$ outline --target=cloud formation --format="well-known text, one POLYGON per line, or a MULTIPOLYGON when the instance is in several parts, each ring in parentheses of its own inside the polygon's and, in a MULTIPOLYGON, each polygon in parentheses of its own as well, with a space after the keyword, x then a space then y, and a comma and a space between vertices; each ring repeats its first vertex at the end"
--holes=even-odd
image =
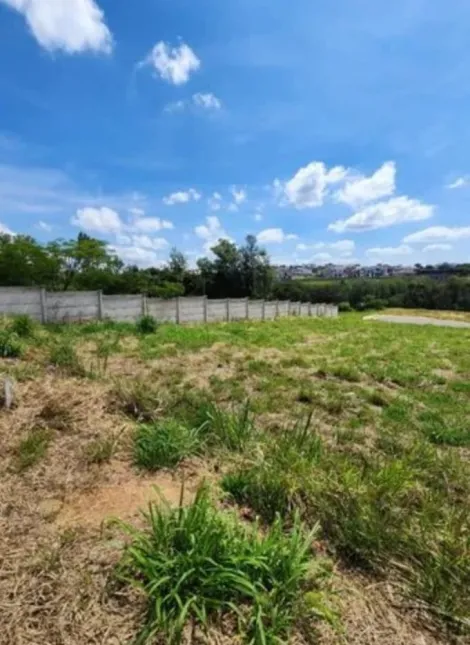
POLYGON ((395 191, 395 186, 396 166, 393 160, 385 163, 374 173, 369 177, 357 176, 347 180, 344 186, 335 195, 337 201, 344 203, 350 206, 355 207, 393 195, 395 191))
POLYGON ((297 235, 293 234, 287 234, 280 228, 270 228, 262 231, 256 236, 258 242, 267 244, 276 243, 283 243, 289 240, 297 239, 297 235))
POLYGON ((403 240, 404 243, 412 244, 413 243, 436 243, 457 241, 470 238, 470 227, 454 227, 437 226, 433 227, 430 227, 407 236, 403 240))
POLYGON ((328 229, 338 233, 349 231, 359 232, 384 228, 395 225, 409 222, 425 220, 433 216, 434 210, 434 206, 423 203, 418 200, 410 198, 406 196, 401 196, 367 206, 350 217, 346 219, 336 221, 329 225, 328 229))
POLYGON ((338 166, 328 169, 323 162, 314 161, 299 170, 290 180, 283 182, 278 179, 274 181, 274 188, 276 196, 280 199, 281 203, 293 206, 298 209, 315 208, 323 205, 327 192, 328 187, 342 181, 346 177, 348 170, 341 166, 338 166))
POLYGON ((191 201, 199 201, 201 198, 201 194, 191 187, 188 191, 179 191, 172 194, 168 196, 163 198, 163 202, 167 205, 171 206, 177 204, 182 204, 187 203, 191 201))
POLYGON ((164 80, 175 85, 181 85, 186 83, 189 79, 191 74, 199 69, 201 65, 201 61, 190 47, 184 43, 176 47, 172 47, 163 41, 159 41, 153 48, 147 57, 139 66, 150 65, 158 74, 164 80))
POLYGON ((87 51, 109 54, 113 47, 113 41, 111 33, 104 20, 104 14, 94 0, 0 0, 8 6, 23 14, 32 34, 42 47, 50 51, 61 50, 69 54, 81 53, 87 51))

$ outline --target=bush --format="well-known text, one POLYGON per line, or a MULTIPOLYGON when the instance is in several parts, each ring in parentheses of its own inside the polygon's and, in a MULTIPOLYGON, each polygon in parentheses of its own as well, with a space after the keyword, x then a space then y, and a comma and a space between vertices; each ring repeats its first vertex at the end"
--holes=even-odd
POLYGON ((0 332, 0 358, 16 358, 21 356, 23 352, 23 347, 20 340, 19 336, 15 333, 8 329, 2 329, 0 332))
POLYGON ((150 470, 157 470, 161 468, 172 468, 185 458, 198 453, 201 447, 200 428, 191 428, 174 420, 164 420, 157 423, 146 425, 142 425, 137 429, 134 439, 134 462, 140 467, 150 470))
POLYGON ((17 335, 22 338, 32 338, 35 334, 36 327, 35 323, 30 316, 25 314, 15 316, 12 321, 10 327, 11 331, 17 335))
POLYGON ((149 315, 142 316, 137 322, 136 326, 138 333, 145 334, 154 334, 157 330, 158 324, 155 318, 149 315))
POLYGON ((338 304, 338 311, 344 313, 353 311, 353 309, 349 302, 347 301, 343 301, 338 304))
POLYGON ((382 310, 387 307, 388 304, 386 300, 385 300, 371 296, 366 296, 363 301, 360 302, 356 307, 357 311, 374 310, 382 310))
POLYGON ((138 639, 142 644, 161 636, 164 642, 173 645, 181 642, 184 628, 190 623, 205 630, 213 619, 221 621, 228 615, 236 618, 245 642, 270 645, 287 642, 295 617, 299 615, 308 580, 310 565, 309 551, 316 531, 307 533, 296 516, 287 534, 279 518, 270 529, 260 535, 259 526, 247 528, 235 517, 217 510, 210 500, 207 488, 201 486, 192 505, 173 509, 161 504, 152 504, 145 516, 147 528, 141 532, 130 525, 120 524, 133 539, 125 553, 118 569, 118 577, 143 589, 148 603, 147 622, 138 639))
POLYGON ((71 342, 63 341, 52 346, 49 355, 49 363, 54 366, 73 376, 84 376, 86 372, 81 362, 80 361, 75 349, 71 342))

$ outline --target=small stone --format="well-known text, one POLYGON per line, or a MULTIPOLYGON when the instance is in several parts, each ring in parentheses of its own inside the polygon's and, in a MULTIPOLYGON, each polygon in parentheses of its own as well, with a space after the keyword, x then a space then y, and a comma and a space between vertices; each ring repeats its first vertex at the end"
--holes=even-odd
POLYGON ((47 499, 40 502, 38 506, 38 510, 40 514, 44 519, 48 520, 52 520, 57 516, 61 509, 63 505, 62 501, 55 499, 47 499))

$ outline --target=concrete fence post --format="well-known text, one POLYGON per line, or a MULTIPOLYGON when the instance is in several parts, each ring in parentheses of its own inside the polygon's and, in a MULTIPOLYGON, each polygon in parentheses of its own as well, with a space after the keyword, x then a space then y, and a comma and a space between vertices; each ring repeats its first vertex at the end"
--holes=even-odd
POLYGON ((102 290, 98 290, 97 293, 97 298, 98 316, 98 320, 103 320, 103 294, 102 290))
POLYGON ((146 294, 142 293, 142 304, 141 302, 142 308, 142 316, 146 316, 147 314, 147 298, 146 294))
POLYGON ((208 298, 207 296, 203 296, 203 322, 206 323, 208 322, 208 298))
POLYGON ((46 324, 48 322, 47 317, 47 292, 45 288, 40 288, 40 292, 41 318, 42 324, 46 324))
POLYGON ((308 302, 308 316, 311 317, 312 315, 312 303, 310 302, 308 302))
POLYGON ((290 315, 290 300, 287 300, 287 317, 291 316, 290 315))
POLYGON ((230 300, 228 297, 226 300, 226 321, 229 322, 230 322, 230 300))
POLYGON ((264 320, 265 320, 265 308, 266 302, 263 298, 262 302, 261 313, 261 319, 264 320))
POLYGON ((180 324, 180 297, 176 297, 175 301, 176 309, 175 316, 176 324, 180 324))
POLYGON ((249 318, 249 299, 248 296, 245 300, 245 315, 247 321, 249 318))
POLYGON ((279 300, 276 300, 275 307, 275 318, 279 318, 280 314, 279 305, 279 300))

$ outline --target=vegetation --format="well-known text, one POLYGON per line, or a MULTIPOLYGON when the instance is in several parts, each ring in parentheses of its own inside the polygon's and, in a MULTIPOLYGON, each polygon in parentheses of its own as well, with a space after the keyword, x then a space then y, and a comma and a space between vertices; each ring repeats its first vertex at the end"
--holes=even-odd
POLYGON ((20 340, 18 334, 7 328, 8 329, 0 329, 0 357, 5 358, 16 358, 21 356, 23 352, 23 347, 20 340))
POLYGON ((155 318, 149 315, 140 317, 136 324, 137 331, 142 334, 151 334, 156 332, 158 324, 155 318))
POLYGON ((165 642, 172 644, 180 643, 186 625, 207 630, 211 622, 228 614, 237 619, 246 643, 267 644, 285 642, 296 618, 301 612, 303 594, 316 582, 308 579, 310 564, 310 547, 316 531, 306 532, 296 517, 289 531, 285 532, 281 521, 277 520, 263 536, 259 535, 257 526, 246 528, 234 518, 215 509, 209 497, 207 488, 201 487, 192 504, 174 509, 152 503, 145 516, 147 529, 139 532, 130 526, 124 526, 133 539, 119 568, 119 576, 144 590, 148 600, 147 622, 138 642, 148 643, 158 635, 165 635, 165 642))
POLYGON ((431 627, 436 643, 459 645, 469 636, 470 579, 468 504, 470 492, 469 448, 470 386, 469 330, 379 323, 351 311, 335 319, 296 318, 194 326, 160 324, 155 333, 141 334, 135 325, 106 322, 64 326, 37 326, 33 335, 21 338, 24 359, 3 361, 2 369, 15 383, 15 406, 0 415, 2 499, 9 517, 0 540, 1 551, 25 562, 21 572, 9 563, 0 593, 9 640, 60 642, 60 619, 71 625, 70 643, 108 639, 131 640, 141 625, 140 642, 217 641, 229 640, 252 643, 336 642, 325 622, 342 631, 335 640, 372 644, 380 634, 404 633, 402 642, 418 642, 431 627), (47 588, 48 615, 40 626, 31 614, 31 589, 47 588), (134 521, 139 508, 155 497, 154 484, 169 499, 169 505, 154 501, 143 521, 134 521), (105 521, 111 514, 124 520, 131 539, 123 541, 105 521), (359 598, 364 598, 360 626, 350 619, 359 598), (363 631, 372 614, 380 626, 373 638, 363 631), (147 607, 145 614, 130 587, 137 587, 147 607), (108 577, 123 553, 116 582, 108 577), (99 357, 107 368, 87 369, 99 357), (401 608, 413 606, 413 624, 401 608), (71 380, 75 365, 81 366, 80 379, 71 380), (203 479, 210 481, 210 491, 198 488, 203 479), (52 530, 59 533, 45 553, 52 530), (94 619, 82 610, 93 605, 94 619), (186 487, 178 505, 182 479, 186 487), (59 511, 60 521, 50 524, 59 511))

